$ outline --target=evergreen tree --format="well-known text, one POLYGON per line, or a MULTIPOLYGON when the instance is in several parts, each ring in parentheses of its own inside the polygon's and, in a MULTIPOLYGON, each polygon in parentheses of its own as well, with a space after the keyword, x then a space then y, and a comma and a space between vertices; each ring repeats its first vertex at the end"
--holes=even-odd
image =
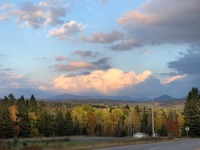
POLYGON ((59 111, 58 112, 54 121, 54 127, 55 135, 59 136, 63 136, 66 135, 66 131, 67 131, 66 127, 66 123, 62 113, 63 112, 59 111))
POLYGON ((24 138, 25 137, 29 137, 31 129, 30 120, 29 121, 28 111, 27 109, 25 100, 23 96, 21 96, 17 102, 18 108, 18 113, 17 115, 18 123, 20 130, 19 136, 24 138))
POLYGON ((163 124, 160 130, 158 130, 158 134, 161 136, 168 136, 168 134, 166 126, 163 124))
POLYGON ((200 136, 200 97, 198 88, 192 88, 192 89, 188 94, 186 101, 184 104, 184 109, 183 114, 184 118, 183 131, 185 131, 185 127, 189 127, 190 128, 189 135, 192 136, 200 136))
POLYGON ((11 115, 10 111, 8 107, 3 107, 5 108, 1 109, 0 116, 0 138, 13 138, 14 136, 14 121, 11 119, 11 115))
POLYGON ((46 137, 49 137, 53 135, 53 119, 51 115, 46 111, 46 110, 42 112, 39 116, 37 122, 37 127, 39 131, 39 133, 46 137))
POLYGON ((140 131, 146 133, 148 132, 148 115, 146 111, 146 110, 145 106, 142 114, 141 123, 140 131))
POLYGON ((66 119, 65 117, 66 123, 66 135, 73 135, 74 133, 73 132, 74 128, 73 130, 73 124, 71 115, 70 111, 67 111, 66 114, 66 119))
POLYGON ((29 108, 29 111, 34 112, 36 113, 37 111, 37 103, 35 98, 34 95, 31 95, 31 97, 28 104, 29 108))

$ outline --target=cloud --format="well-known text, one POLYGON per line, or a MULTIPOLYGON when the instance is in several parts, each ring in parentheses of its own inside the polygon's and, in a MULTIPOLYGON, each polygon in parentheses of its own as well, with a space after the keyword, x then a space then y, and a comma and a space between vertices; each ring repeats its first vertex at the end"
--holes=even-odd
POLYGON ((63 75, 55 79, 53 82, 54 87, 57 88, 65 90, 67 92, 72 92, 76 93, 77 92, 96 91, 105 94, 111 94, 128 87, 132 87, 140 83, 145 81, 151 74, 151 72, 150 71, 146 71, 141 74, 136 74, 135 72, 131 71, 126 73, 121 70, 112 68, 106 71, 98 70, 96 70, 87 75, 82 75, 74 77, 70 77, 63 75))
POLYGON ((111 49, 114 50, 120 51, 125 50, 131 50, 132 48, 141 47, 142 45, 139 40, 138 42, 136 39, 128 39, 130 40, 125 40, 120 43, 116 45, 110 46, 111 49))
POLYGON ((57 38, 64 40, 62 39, 67 39, 72 38, 70 37, 82 31, 86 28, 86 26, 81 24, 79 24, 75 21, 73 20, 71 21, 70 21, 62 25, 61 28, 55 28, 49 31, 48 34, 50 36, 54 36, 59 37, 57 38))
POLYGON ((168 65, 169 68, 173 69, 181 74, 186 74, 194 76, 199 76, 200 72, 199 65, 200 67, 200 47, 198 46, 194 46, 193 48, 192 46, 192 50, 191 48, 187 53, 183 53, 181 57, 178 58, 178 60, 169 62, 168 65))
POLYGON ((14 4, 3 4, 0 8, 0 10, 5 10, 15 6, 14 4))
POLYGON ((84 69, 89 70, 101 69, 102 70, 108 69, 111 67, 108 64, 108 62, 110 58, 102 58, 94 62, 82 61, 77 61, 71 62, 66 65, 62 64, 59 64, 55 65, 56 70, 59 71, 69 71, 84 70, 84 69))
POLYGON ((4 14, 0 14, 0 21, 7 20, 9 20, 9 16, 4 14))
POLYGON ((100 0, 100 4, 101 2, 103 4, 108 2, 110 0, 100 0))
MULTIPOLYGON (((143 45, 156 45, 168 43, 173 44, 180 44, 184 43, 189 44, 199 43, 200 33, 200 16, 198 15, 200 12, 199 5, 200 7, 200 1, 196 0, 190 0, 192 1, 184 0, 181 1, 177 0, 152 0, 145 3, 138 9, 127 12, 118 19, 118 23, 122 26, 122 28, 125 32, 128 40, 134 39, 143 45)), ((117 45, 116 47, 123 50, 125 47, 117 45)), ((130 50, 135 48, 134 46, 130 47, 126 48, 130 50)))
POLYGON ((99 53, 90 51, 86 51, 76 50, 78 51, 74 51, 73 54, 76 55, 83 57, 95 58, 100 55, 99 53))
POLYGON ((138 11, 134 10, 129 12, 128 12, 124 14, 121 18, 120 17, 118 21, 121 25, 122 24, 128 27, 132 26, 136 26, 142 24, 149 25, 154 24, 156 20, 153 16, 146 14, 141 13, 138 11))
MULTIPOLYGON (((18 6, 20 7, 17 8, 9 11, 3 16, 7 16, 7 19, 12 16, 16 16, 17 20, 17 21, 20 25, 22 27, 26 26, 31 27, 36 29, 42 27, 46 25, 54 26, 55 25, 64 23, 65 22, 61 19, 64 18, 67 14, 67 13, 69 10, 69 5, 65 4, 61 1, 58 0, 53 2, 51 1, 43 1, 39 3, 36 4, 31 2, 25 2, 18 6)), ((5 9, 15 6, 12 4, 6 4, 2 6, 1 9, 5 9)))
POLYGON ((6 69, 0 69, 0 90, 14 88, 19 88, 27 86, 28 87, 32 87, 36 85, 36 82, 31 80, 30 80, 24 76, 20 74, 15 74, 11 71, 12 70, 8 68, 6 69))
POLYGON ((169 78, 165 81, 161 84, 168 84, 177 80, 180 79, 184 78, 188 76, 187 74, 182 74, 184 75, 179 75, 173 76, 169 78))
POLYGON ((65 65, 61 64, 57 64, 56 66, 56 70, 61 71, 71 71, 83 69, 90 68, 94 67, 93 66, 93 64, 89 62, 83 61, 75 61, 73 62, 68 63, 70 64, 65 65))
POLYGON ((92 37, 83 36, 81 37, 84 42, 87 42, 95 44, 99 43, 103 44, 108 43, 112 43, 116 41, 122 40, 124 38, 124 34, 121 32, 117 31, 113 31, 109 33, 95 32, 92 36, 92 37))
POLYGON ((65 61, 70 59, 64 56, 56 56, 55 59, 57 61, 65 61))

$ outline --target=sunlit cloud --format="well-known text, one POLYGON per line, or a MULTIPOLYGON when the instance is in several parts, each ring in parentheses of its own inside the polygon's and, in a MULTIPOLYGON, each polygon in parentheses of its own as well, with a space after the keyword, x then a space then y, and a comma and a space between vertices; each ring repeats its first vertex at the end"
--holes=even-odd
POLYGON ((140 74, 136 74, 135 72, 131 71, 126 73, 121 70, 112 68, 105 71, 101 70, 96 70, 87 75, 83 75, 72 77, 74 76, 70 76, 62 75, 61 76, 56 78, 53 82, 54 87, 60 89, 64 90, 67 92, 71 92, 76 93, 81 92, 96 91, 101 93, 108 94, 114 93, 125 88, 132 87, 144 81, 149 77, 150 77, 151 73, 150 71, 146 71, 140 74))
POLYGON ((56 64, 55 67, 57 71, 71 71, 88 69, 89 70, 95 70, 99 69, 102 70, 109 69, 110 67, 108 63, 108 62, 110 58, 102 58, 94 62, 82 61, 74 61, 70 62, 66 65, 62 64, 56 64))
POLYGON ((162 84, 168 84, 177 80, 184 78, 188 76, 187 74, 182 74, 184 75, 179 75, 173 76, 167 79, 166 81, 162 82, 162 84))
POLYGON ((116 41, 121 40, 124 38, 124 34, 121 32, 117 31, 113 31, 109 33, 95 32, 91 37, 85 36, 83 36, 81 37, 84 42, 95 43, 93 44, 102 43, 100 44, 105 43, 103 44, 108 43, 112 43, 116 41))
POLYGON ((127 26, 132 26, 134 28, 135 25, 145 24, 146 25, 150 25, 154 23, 155 23, 156 19, 152 16, 148 14, 144 14, 139 12, 139 11, 134 10, 126 13, 120 18, 118 20, 119 23, 124 25, 127 26))

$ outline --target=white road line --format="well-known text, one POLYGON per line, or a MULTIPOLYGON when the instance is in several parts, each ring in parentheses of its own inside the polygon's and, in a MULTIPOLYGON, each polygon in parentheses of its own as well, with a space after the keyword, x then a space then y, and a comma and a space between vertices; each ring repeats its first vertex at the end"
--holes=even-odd
POLYGON ((160 147, 155 147, 157 148, 152 148, 148 150, 153 150, 160 149, 160 147))

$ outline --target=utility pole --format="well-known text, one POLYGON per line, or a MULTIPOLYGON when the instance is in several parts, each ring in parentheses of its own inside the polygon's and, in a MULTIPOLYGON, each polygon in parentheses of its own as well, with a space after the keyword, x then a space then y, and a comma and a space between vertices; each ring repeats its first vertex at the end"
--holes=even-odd
POLYGON ((155 137, 154 124, 154 112, 153 107, 154 109, 154 103, 152 98, 152 137, 155 137))

